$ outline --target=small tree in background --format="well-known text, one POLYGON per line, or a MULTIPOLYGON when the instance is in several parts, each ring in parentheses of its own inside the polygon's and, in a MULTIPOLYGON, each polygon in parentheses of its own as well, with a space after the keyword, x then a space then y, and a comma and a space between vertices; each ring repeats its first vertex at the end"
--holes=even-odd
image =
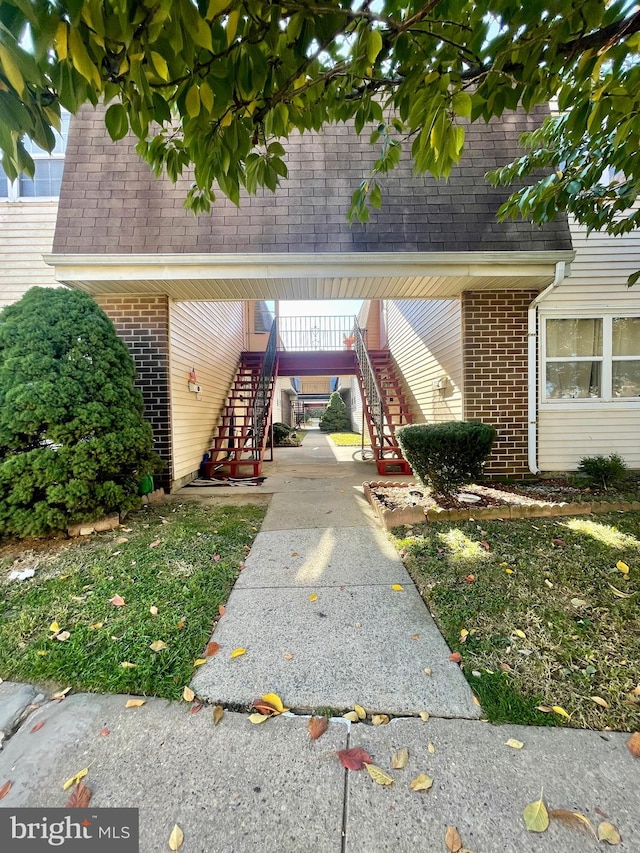
POLYGON ((339 392, 335 391, 330 396, 328 405, 320 419, 319 426, 320 430, 327 432, 342 432, 351 430, 351 422, 346 410, 346 406, 339 392))
POLYGON ((138 505, 138 487, 141 477, 159 470, 162 462, 153 449, 151 426, 143 419, 142 395, 134 386, 134 363, 124 343, 120 341, 110 320, 87 293, 62 289, 33 288, 18 302, 0 311, 0 535, 39 536, 66 528, 71 523, 95 518, 109 511, 131 509, 138 505))

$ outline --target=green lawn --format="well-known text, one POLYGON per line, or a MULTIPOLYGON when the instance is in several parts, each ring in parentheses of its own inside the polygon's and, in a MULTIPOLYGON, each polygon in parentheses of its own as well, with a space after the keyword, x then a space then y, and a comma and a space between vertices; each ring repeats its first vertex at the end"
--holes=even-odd
MULTIPOLYGON (((345 432, 341 433, 329 433, 328 436, 337 446, 354 447, 360 447, 362 444, 362 436, 357 433, 350 433, 345 432)), ((364 446, 370 446, 370 440, 368 436, 365 436, 364 441, 364 446)))
POLYGON ((523 521, 421 525, 419 534, 396 539, 406 565, 453 651, 461 653, 463 670, 490 721, 629 730, 640 729, 640 513, 618 513, 600 516, 523 521), (559 713, 536 710, 538 705, 563 708, 570 716, 570 722, 559 713))
POLYGON ((202 655, 219 612, 219 605, 225 602, 266 511, 258 506, 210 507, 195 503, 176 504, 170 502, 132 514, 120 529, 79 541, 24 553, 20 566, 13 566, 15 553, 0 548, 0 678, 79 690, 147 694, 177 699, 194 673, 194 661, 202 655), (28 566, 37 569, 33 579, 8 581, 9 570, 28 566), (167 647, 155 653, 148 646, 160 639, 167 647), (50 628, 54 621, 67 639, 58 639, 50 628), (126 605, 116 607, 110 600, 121 595, 126 605), (124 669, 122 662, 135 665, 124 669))

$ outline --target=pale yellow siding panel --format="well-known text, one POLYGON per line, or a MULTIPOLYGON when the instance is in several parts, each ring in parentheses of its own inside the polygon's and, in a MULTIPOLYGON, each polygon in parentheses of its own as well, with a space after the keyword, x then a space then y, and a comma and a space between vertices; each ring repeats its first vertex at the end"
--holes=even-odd
POLYGON ((173 480, 179 480, 197 472, 203 455, 208 450, 243 349, 243 308, 241 302, 170 302, 170 374, 173 459, 173 480), (201 391, 198 395, 188 390, 189 372, 194 368, 201 391))
POLYGON ((462 419, 462 355, 461 310, 459 300, 404 300, 387 302, 385 322, 389 349, 404 379, 412 409, 417 421, 436 422, 462 419), (445 386, 443 393, 435 387, 442 379, 445 386))
POLYGON ((22 202, 16 203, 0 202, 0 309, 20 299, 29 288, 36 286, 55 286, 54 269, 43 262, 43 254, 51 253, 57 210, 57 202, 22 202))
POLYGON ((599 406, 581 406, 574 411, 568 411, 565 406, 560 410, 545 409, 539 413, 539 434, 541 438, 539 453, 539 466, 542 471, 570 471, 576 469, 581 458, 585 456, 606 455, 616 452, 620 454, 631 468, 640 469, 640 407, 637 403, 626 407, 617 402, 611 405, 604 403, 599 406))

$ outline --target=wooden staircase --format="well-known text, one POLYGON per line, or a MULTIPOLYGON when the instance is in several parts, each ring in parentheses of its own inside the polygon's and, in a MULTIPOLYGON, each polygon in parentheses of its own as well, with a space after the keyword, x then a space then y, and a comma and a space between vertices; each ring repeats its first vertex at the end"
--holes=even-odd
POLYGON ((397 443, 395 432, 397 428, 413 421, 398 375, 388 350, 367 350, 362 337, 356 334, 356 351, 359 367, 358 378, 367 422, 378 473, 382 475, 397 473, 411 475, 412 471, 397 443))
POLYGON ((220 419, 209 455, 210 459, 203 463, 203 475, 207 478, 253 478, 261 474, 269 430, 275 382, 277 374, 277 362, 269 377, 264 374, 266 352, 242 352, 241 360, 220 419))

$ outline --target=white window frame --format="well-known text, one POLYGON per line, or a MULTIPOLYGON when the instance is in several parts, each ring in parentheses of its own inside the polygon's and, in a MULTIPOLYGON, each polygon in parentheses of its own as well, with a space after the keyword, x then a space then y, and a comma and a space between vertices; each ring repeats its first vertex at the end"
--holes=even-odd
MULTIPOLYGON (((7 196, 0 197, 0 202, 21 203, 37 203, 58 200, 59 195, 47 196, 24 196, 20 194, 20 177, 12 181, 7 178, 7 196)), ((44 150, 40 149, 30 153, 30 154, 36 166, 36 171, 38 161, 63 160, 64 162, 66 151, 49 153, 44 150)), ((65 141, 65 150, 66 148, 66 139, 65 141)))
POLYGON ((614 397, 612 391, 613 361, 640 361, 640 353, 636 356, 613 356, 613 320, 620 318, 640 318, 640 314, 637 310, 585 311, 544 312, 540 314, 540 350, 539 395, 540 405, 551 408, 566 407, 573 409, 577 407, 609 405, 613 404, 640 408, 640 396, 614 397), (573 320, 576 319, 602 320, 602 354, 598 356, 560 357, 547 356, 547 338, 546 334, 547 320, 573 320), (600 361, 601 365, 601 393, 600 397, 560 398, 547 397, 546 388, 547 362, 588 362, 600 361))

